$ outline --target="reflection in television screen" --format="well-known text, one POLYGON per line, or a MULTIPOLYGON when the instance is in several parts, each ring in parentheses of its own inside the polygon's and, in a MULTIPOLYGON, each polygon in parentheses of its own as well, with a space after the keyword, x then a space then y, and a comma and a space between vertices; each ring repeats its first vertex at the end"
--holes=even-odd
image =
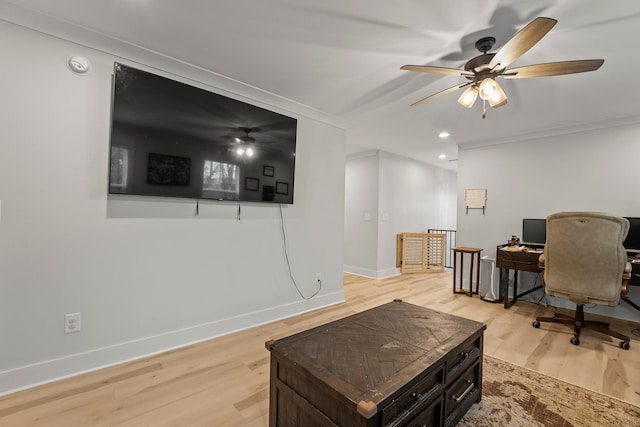
POLYGON ((293 204, 297 124, 296 119, 180 82, 119 63, 114 64, 113 104, 111 122, 109 193, 119 194, 293 204))

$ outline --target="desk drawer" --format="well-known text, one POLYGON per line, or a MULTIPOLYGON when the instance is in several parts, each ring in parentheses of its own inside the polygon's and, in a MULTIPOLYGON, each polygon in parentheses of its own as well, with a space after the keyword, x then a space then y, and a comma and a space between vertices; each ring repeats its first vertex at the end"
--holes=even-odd
POLYGON ((405 391, 382 410, 382 426, 401 426, 408 425, 403 422, 399 423, 397 422, 411 417, 410 415, 420 412, 422 407, 437 395, 442 393, 444 377, 444 366, 441 365, 438 369, 432 372, 405 391))
POLYGON ((466 369, 472 364, 477 361, 481 353, 481 337, 469 341, 467 341, 453 351, 447 359, 446 362, 446 381, 449 385, 455 376, 456 376, 466 369))
POLYGON ((536 272, 541 272, 542 270, 538 264, 538 260, 541 254, 542 253, 528 252, 512 252, 499 249, 497 250, 496 265, 497 268, 511 269, 523 271, 536 272))
POLYGON ((436 400, 426 405, 422 405, 409 413, 403 418, 398 420, 398 422, 391 425, 388 427, 432 427, 441 426, 442 421, 443 403, 442 398, 440 395, 436 400))
POLYGON ((455 425, 474 402, 479 398, 481 377, 480 370, 480 361, 476 359, 476 363, 466 371, 449 387, 445 391, 445 425, 455 425))

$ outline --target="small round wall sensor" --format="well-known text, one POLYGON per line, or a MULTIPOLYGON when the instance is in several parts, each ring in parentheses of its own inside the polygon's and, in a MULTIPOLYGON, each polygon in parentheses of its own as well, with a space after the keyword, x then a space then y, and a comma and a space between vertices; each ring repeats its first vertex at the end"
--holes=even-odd
POLYGON ((77 55, 73 55, 68 58, 67 64, 70 70, 78 75, 85 75, 89 73, 91 69, 91 65, 88 59, 82 56, 77 55))

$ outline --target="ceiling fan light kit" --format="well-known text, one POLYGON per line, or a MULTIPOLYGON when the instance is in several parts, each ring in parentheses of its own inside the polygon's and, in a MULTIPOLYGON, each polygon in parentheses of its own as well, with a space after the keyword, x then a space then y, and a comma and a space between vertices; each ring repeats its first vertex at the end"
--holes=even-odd
POLYGON ((241 157, 252 157, 257 153, 254 149, 255 138, 250 136, 249 134, 256 131, 256 129, 246 128, 241 128, 239 129, 246 134, 242 136, 237 136, 232 139, 238 146, 235 150, 236 154, 241 157))
POLYGON ((491 107, 497 108, 506 104, 507 102, 507 98, 506 94, 500 85, 494 80, 490 78, 485 78, 480 85, 479 94, 482 99, 488 101, 491 107))
POLYGON ((479 95, 481 99, 486 100, 490 100, 499 97, 500 87, 497 83, 493 78, 487 77, 480 82, 479 89, 479 95))
POLYGON ((470 86, 465 90, 459 98, 458 101, 461 105, 468 108, 472 108, 478 96, 478 89, 474 86, 470 86))
MULTIPOLYGON (((507 70, 507 67, 539 42, 557 23, 556 19, 542 17, 538 17, 519 31, 496 53, 488 53, 497 40, 493 37, 483 37, 476 42, 475 47, 482 53, 467 62, 463 70, 444 67, 412 65, 403 65, 401 69, 411 71, 436 74, 453 75, 464 77, 468 82, 454 86, 422 99, 410 105, 416 106, 467 86, 467 88, 459 98, 458 103, 470 109, 478 96, 493 108, 497 108, 506 105, 507 101, 506 93, 496 80, 497 77, 511 79, 550 76, 579 73, 597 70, 604 64, 604 59, 563 61, 526 66, 507 70)), ((484 119, 486 111, 482 111, 484 119)))

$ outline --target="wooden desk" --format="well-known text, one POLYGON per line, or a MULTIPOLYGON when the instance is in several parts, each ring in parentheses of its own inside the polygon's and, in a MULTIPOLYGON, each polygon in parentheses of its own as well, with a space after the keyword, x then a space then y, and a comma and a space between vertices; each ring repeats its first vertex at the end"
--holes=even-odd
POLYGON ((542 252, 542 248, 535 248, 536 252, 514 251, 503 250, 509 245, 497 245, 496 267, 500 269, 500 293, 504 299, 504 308, 508 310, 519 298, 544 287, 543 283, 531 289, 518 294, 518 271, 524 271, 538 273, 543 271, 538 264, 538 260, 542 252), (510 298, 508 294, 509 270, 514 270, 514 275, 513 296, 510 298))
POLYGON ((275 341, 267 341, 266 346, 271 354, 269 427, 310 427, 339 426, 347 427, 420 426, 454 426, 475 402, 480 402, 482 386, 483 332, 487 327, 481 323, 396 300, 375 308, 275 341))
POLYGON ((454 256, 453 279, 453 293, 463 293, 472 296, 479 293, 480 256, 480 252, 484 249, 481 248, 465 247, 458 247, 453 248, 454 256), (464 254, 466 253, 471 254, 469 277, 469 292, 465 291, 463 288, 464 254), (459 287, 457 290, 456 284, 457 268, 458 264, 457 260, 458 258, 458 254, 460 254, 459 287), (473 288, 474 257, 476 260, 476 269, 475 292, 473 288))

